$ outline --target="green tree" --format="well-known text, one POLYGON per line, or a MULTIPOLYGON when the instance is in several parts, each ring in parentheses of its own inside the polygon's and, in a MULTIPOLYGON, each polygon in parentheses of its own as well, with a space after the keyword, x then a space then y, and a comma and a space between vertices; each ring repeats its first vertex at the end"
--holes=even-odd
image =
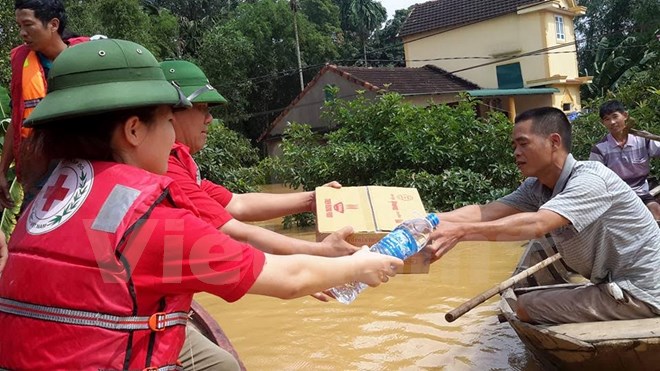
POLYGON ((352 101, 336 100, 326 105, 326 118, 336 126, 336 130, 322 136, 313 133, 308 125, 291 124, 282 143, 283 157, 270 160, 270 165, 277 178, 293 188, 314 186, 335 179, 346 185, 361 185, 412 186, 418 189, 428 210, 449 209, 469 203, 492 200, 512 190, 520 182, 520 176, 514 165, 510 143, 511 125, 503 115, 496 113, 484 119, 475 118, 475 102, 463 101, 454 107, 443 105, 420 107, 403 102, 400 94, 388 93, 379 99, 369 100, 362 96, 352 101))
POLYGON ((645 69, 649 57, 648 50, 651 43, 657 41, 656 35, 660 30, 660 3, 656 0, 582 0, 579 4, 587 7, 587 14, 576 19, 576 32, 580 40, 578 50, 578 60, 580 69, 584 74, 594 76, 594 83, 591 89, 587 88, 583 89, 583 97, 590 98, 605 94, 609 90, 616 89, 621 82, 620 77, 625 79, 640 69, 645 69))
POLYGON ((143 0, 145 5, 157 11, 162 11, 162 9, 166 9, 176 17, 178 24, 179 32, 176 43, 177 45, 177 57, 182 58, 193 58, 197 55, 204 33, 218 21, 226 17, 230 10, 236 7, 239 1, 223 0, 143 0))
POLYGON ((21 43, 18 33, 18 28, 15 20, 14 1, 10 0, 0 0, 0 86, 8 87, 11 77, 10 54, 11 49, 21 43))
POLYGON ((102 34, 112 38, 131 40, 144 46, 148 49, 158 58, 162 59, 176 56, 176 42, 178 38, 178 28, 176 18, 167 10, 154 13, 146 10, 138 0, 93 0, 85 2, 70 0, 67 3, 67 11, 71 28, 80 34, 91 35, 102 34))
POLYGON ((252 147, 249 140, 216 121, 210 127, 206 147, 196 154, 195 158, 199 166, 202 177, 216 183, 224 186, 233 192, 240 193, 259 191, 258 185, 265 183, 264 171, 259 166, 259 157, 258 150, 252 147))
POLYGON ((341 12, 342 27, 344 31, 355 33, 359 39, 362 47, 363 60, 364 66, 368 65, 367 58, 367 41, 376 30, 380 29, 381 24, 387 19, 387 11, 380 3, 372 0, 338 0, 341 12))
MULTIPOLYGON (((197 60, 205 71, 216 88, 230 100, 227 111, 217 112, 230 128, 239 130, 252 139, 258 137, 272 120, 300 92, 295 42, 291 11, 288 0, 265 0, 254 3, 244 3, 238 6, 229 19, 208 30, 203 39, 197 60)), ((308 79, 328 60, 332 60, 338 53, 331 35, 323 35, 316 26, 310 23, 304 12, 299 13, 298 22, 302 63, 308 79)))
POLYGON ((397 36, 400 29, 407 17, 410 11, 406 9, 396 10, 395 16, 392 19, 388 20, 383 28, 376 31, 370 44, 373 51, 369 52, 371 62, 368 64, 372 66, 401 67, 405 67, 405 55, 401 39, 397 36))

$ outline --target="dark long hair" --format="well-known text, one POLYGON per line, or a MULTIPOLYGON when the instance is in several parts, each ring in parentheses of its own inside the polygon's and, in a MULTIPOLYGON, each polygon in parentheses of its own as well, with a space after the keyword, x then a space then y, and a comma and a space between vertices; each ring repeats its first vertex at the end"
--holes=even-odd
POLYGON ((153 123, 157 106, 151 106, 110 112, 89 116, 85 116, 58 121, 35 127, 31 135, 21 143, 20 153, 22 166, 22 182, 29 187, 45 175, 51 162, 64 159, 84 159, 92 161, 113 161, 113 149, 111 143, 112 137, 117 127, 133 116, 137 116, 141 121, 148 125, 153 123))

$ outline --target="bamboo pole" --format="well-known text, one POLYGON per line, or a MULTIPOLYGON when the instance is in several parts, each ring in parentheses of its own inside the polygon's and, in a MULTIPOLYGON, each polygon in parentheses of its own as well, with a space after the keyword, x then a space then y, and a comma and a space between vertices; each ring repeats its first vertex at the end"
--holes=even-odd
POLYGON ((658 141, 660 141, 660 135, 656 135, 643 130, 633 129, 632 128, 628 130, 630 134, 648 139, 658 141))
POLYGON ((557 253, 527 269, 494 286, 449 312, 445 316, 446 322, 452 322, 480 304, 484 302, 493 296, 501 292, 533 274, 538 271, 559 260, 561 257, 559 253, 557 253))

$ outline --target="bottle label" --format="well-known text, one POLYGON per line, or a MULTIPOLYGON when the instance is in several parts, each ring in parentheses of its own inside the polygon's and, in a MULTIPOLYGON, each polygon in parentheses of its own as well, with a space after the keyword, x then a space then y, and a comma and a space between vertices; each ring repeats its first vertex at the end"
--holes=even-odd
POLYGON ((416 253, 418 249, 417 243, 409 230, 405 228, 398 228, 391 232, 374 245, 375 250, 379 253, 399 258, 400 259, 405 259, 416 253))

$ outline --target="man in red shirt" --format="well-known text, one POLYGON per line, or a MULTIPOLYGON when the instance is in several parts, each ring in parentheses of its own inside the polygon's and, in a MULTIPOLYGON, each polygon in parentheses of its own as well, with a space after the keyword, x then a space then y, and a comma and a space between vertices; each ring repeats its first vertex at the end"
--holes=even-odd
MULTIPOLYGON (((222 231, 236 239, 250 242, 254 246, 267 252, 278 254, 289 254, 302 253, 325 256, 340 256, 354 253, 358 248, 345 242, 344 238, 352 232, 351 228, 347 227, 335 233, 322 242, 312 242, 300 240, 281 235, 266 229, 244 223, 244 221, 260 221, 302 212, 314 211, 315 203, 315 191, 284 194, 250 193, 244 194, 234 194, 222 186, 201 178, 198 168, 191 155, 201 150, 206 143, 208 126, 213 119, 209 111, 209 106, 227 103, 225 99, 210 85, 204 73, 195 65, 188 61, 162 61, 161 66, 167 79, 177 85, 193 104, 192 108, 175 112, 175 123, 176 141, 171 153, 167 175, 174 179, 180 188, 187 194, 203 219, 222 231), (281 246, 289 246, 285 251, 281 246)), ((326 186, 341 187, 337 182, 330 182, 326 186)))
MULTIPOLYGON (((321 242, 313 242, 291 238, 257 226, 244 223, 244 221, 260 221, 302 212, 315 211, 315 192, 303 192, 284 194, 253 193, 235 194, 224 187, 201 178, 198 168, 192 156, 203 148, 206 143, 208 128, 213 118, 208 110, 210 106, 228 103, 210 84, 207 77, 199 67, 190 62, 179 60, 161 62, 161 67, 167 79, 178 87, 193 105, 191 108, 174 111, 176 140, 170 155, 167 174, 188 197, 201 218, 224 233, 239 241, 246 241, 262 251, 277 255, 304 254, 327 256, 342 256, 354 253, 358 248, 346 242, 345 238, 353 232, 352 227, 346 227, 332 234, 321 242)), ((197 332, 189 328, 186 335, 187 339, 180 357, 186 369, 194 359, 196 369, 206 369, 231 368, 231 356, 220 351, 197 332)), ((327 297, 321 294, 316 294, 317 299, 327 301, 327 297)), ((340 187, 338 182, 330 182, 327 186, 340 187)))

